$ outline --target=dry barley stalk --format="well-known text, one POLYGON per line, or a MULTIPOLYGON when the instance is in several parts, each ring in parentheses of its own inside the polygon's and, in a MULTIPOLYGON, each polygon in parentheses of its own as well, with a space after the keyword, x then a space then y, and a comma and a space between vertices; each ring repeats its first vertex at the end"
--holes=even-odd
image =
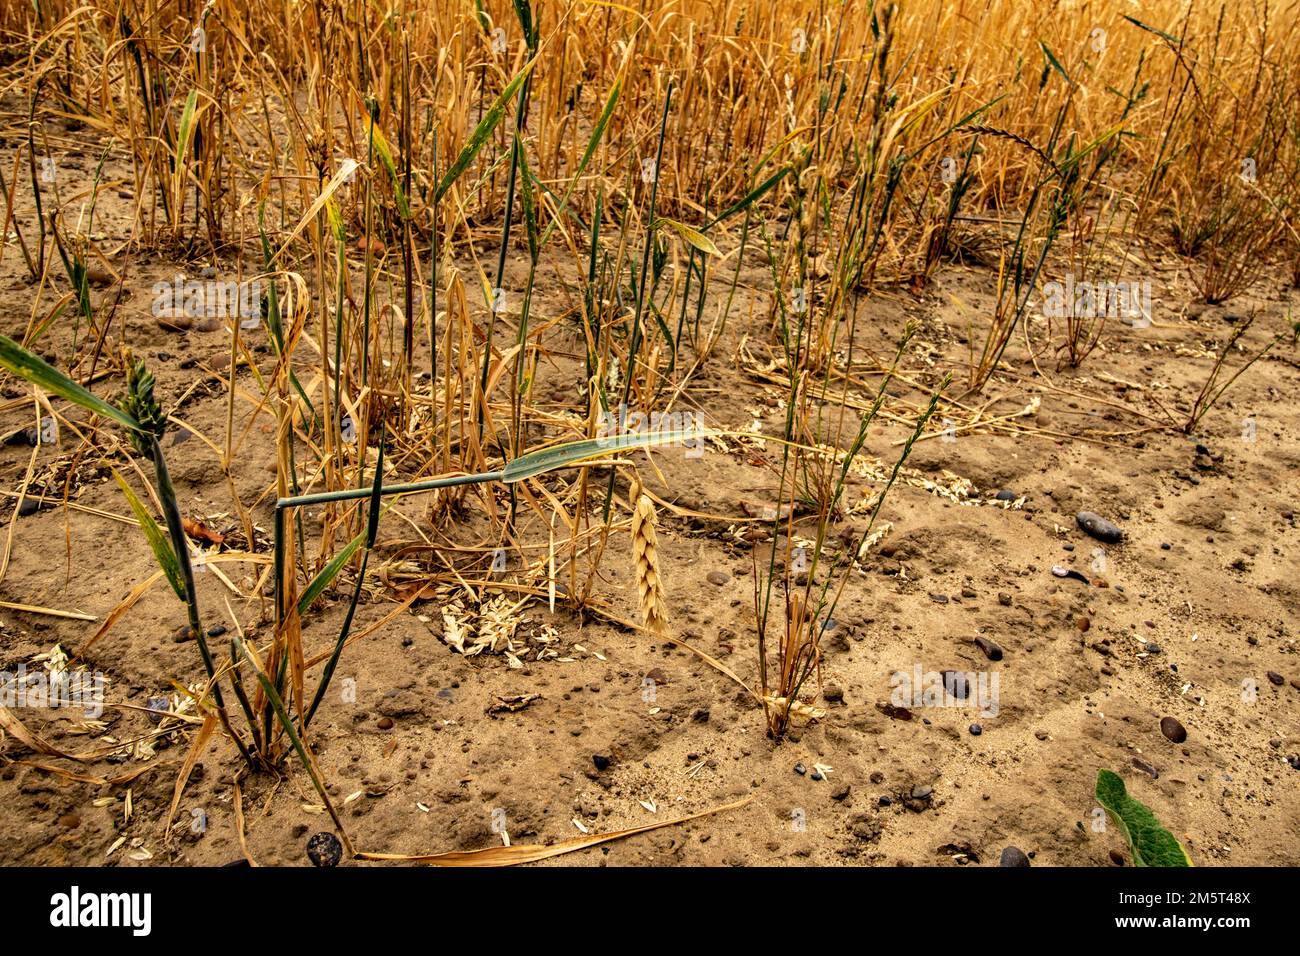
POLYGON ((654 507, 650 498, 643 494, 638 494, 633 509, 631 530, 635 570, 640 610, 643 622, 647 629, 660 638, 665 638, 668 632, 666 605, 661 566, 658 557, 654 507))

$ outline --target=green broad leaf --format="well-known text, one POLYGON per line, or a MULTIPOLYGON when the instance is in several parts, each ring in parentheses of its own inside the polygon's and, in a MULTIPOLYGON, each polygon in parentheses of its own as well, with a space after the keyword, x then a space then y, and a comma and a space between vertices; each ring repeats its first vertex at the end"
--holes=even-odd
POLYGON ((1127 794, 1125 784, 1118 775, 1108 770, 1099 770, 1094 795, 1111 818, 1120 828, 1129 843, 1135 867, 1189 867, 1194 865, 1182 844, 1166 829, 1162 826, 1149 808, 1127 794))
POLYGON ((173 590, 181 601, 186 601, 185 589, 180 566, 176 554, 163 531, 151 514, 121 475, 113 468, 112 474, 130 505, 140 527, 149 543, 157 562, 167 578, 173 590))
POLYGON ((436 189, 434 201, 439 201, 451 186, 468 167, 504 116, 509 102, 527 78, 536 62, 535 58, 527 63, 502 91, 490 107, 484 114, 457 157, 444 174, 436 189))
POLYGON ((141 431, 141 426, 131 415, 101 399, 10 338, 0 333, 0 366, 49 392, 74 403, 104 418, 112 420, 132 430, 141 431))
POLYGON ((615 435, 562 444, 526 454, 507 464, 501 473, 501 480, 506 483, 517 482, 559 468, 568 467, 594 459, 627 451, 689 441, 700 441, 711 433, 705 430, 688 431, 656 431, 615 435))
POLYGON ((298 612, 300 616, 305 614, 318 597, 324 592, 365 541, 367 532, 363 530, 356 535, 311 581, 299 597, 298 612))
POLYGON ((699 251, 709 255, 720 256, 720 252, 714 243, 705 234, 691 226, 673 219, 663 217, 658 220, 658 225, 667 226, 677 232, 685 242, 699 251))

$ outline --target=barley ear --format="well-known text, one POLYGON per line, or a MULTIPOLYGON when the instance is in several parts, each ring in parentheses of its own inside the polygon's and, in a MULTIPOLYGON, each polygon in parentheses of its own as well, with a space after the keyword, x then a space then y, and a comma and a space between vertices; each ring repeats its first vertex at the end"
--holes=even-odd
POLYGON ((666 637, 668 632, 666 606, 661 566, 658 557, 654 507, 650 498, 642 493, 635 501, 632 517, 632 537, 634 561, 640 611, 644 626, 660 639, 666 637))

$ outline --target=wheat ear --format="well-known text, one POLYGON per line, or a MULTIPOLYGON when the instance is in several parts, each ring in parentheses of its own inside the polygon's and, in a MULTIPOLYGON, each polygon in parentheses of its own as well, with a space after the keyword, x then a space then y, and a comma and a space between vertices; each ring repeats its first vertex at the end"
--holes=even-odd
POLYGON ((654 507, 650 498, 643 494, 636 499, 632 516, 632 534, 633 552, 640 610, 644 625, 656 636, 662 638, 667 636, 667 618, 663 579, 658 557, 654 507))

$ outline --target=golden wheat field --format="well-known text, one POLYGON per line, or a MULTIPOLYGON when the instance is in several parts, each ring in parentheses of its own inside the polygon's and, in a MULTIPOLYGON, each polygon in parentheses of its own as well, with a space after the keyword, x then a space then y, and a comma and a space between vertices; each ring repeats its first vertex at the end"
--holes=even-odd
POLYGON ((1300 865, 1300 681, 1297 480, 1300 459, 1300 2, 948 0, 628 0, 8 0, 0 20, 0 864, 32 867, 302 866, 1283 867, 1300 865))

